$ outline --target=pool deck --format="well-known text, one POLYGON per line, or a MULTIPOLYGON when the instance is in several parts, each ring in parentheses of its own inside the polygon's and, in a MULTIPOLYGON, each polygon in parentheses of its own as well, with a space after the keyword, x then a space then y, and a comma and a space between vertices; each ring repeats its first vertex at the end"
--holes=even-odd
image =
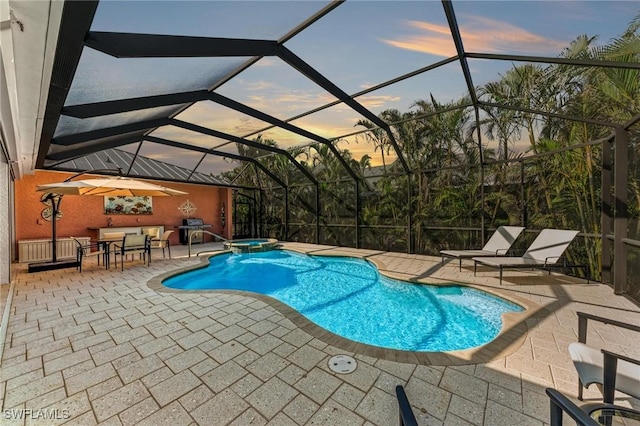
MULTIPOLYGON (((267 300, 245 294, 158 291, 148 284, 161 274, 201 263, 197 257, 188 258, 186 246, 172 247, 173 260, 161 258, 155 250, 151 267, 130 260, 123 271, 113 268, 108 271, 88 261, 80 274, 72 269, 27 274, 25 265, 16 265, 11 291, 3 285, 0 300, 12 303, 0 330, 5 336, 0 375, 3 425, 59 424, 148 425, 305 425, 396 425, 398 412, 394 387, 403 384, 420 425, 543 425, 548 423, 549 403, 543 389, 551 386, 575 398, 578 379, 567 352, 568 344, 577 340, 577 310, 640 325, 640 308, 623 296, 615 296, 608 286, 543 271, 505 271, 502 287, 498 283, 498 270, 481 269, 474 278, 472 261, 466 261, 459 273, 456 259, 442 266, 438 257, 284 242, 284 247, 314 254, 360 256, 375 262, 386 275, 433 283, 462 282, 528 304, 529 311, 509 320, 505 333, 477 355, 446 354, 426 362, 382 351, 364 354, 357 345, 348 346, 303 325, 298 317, 267 300), (344 353, 356 357, 359 367, 351 374, 335 374, 326 366, 329 357, 344 353), (57 420, 42 419, 44 415, 56 415, 57 420)), ((609 326, 590 324, 588 342, 640 359, 640 338, 609 326)), ((640 408, 640 401, 619 394, 616 403, 640 408)), ((585 390, 585 400, 598 400, 598 390, 585 390)), ((194 252, 218 247, 222 244, 194 245, 194 252)))

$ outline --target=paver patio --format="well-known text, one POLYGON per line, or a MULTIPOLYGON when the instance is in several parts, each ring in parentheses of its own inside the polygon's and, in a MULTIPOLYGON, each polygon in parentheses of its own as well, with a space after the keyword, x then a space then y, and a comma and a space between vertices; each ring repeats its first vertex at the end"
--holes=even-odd
MULTIPOLYGON (((173 247, 173 260, 154 257, 151 267, 130 263, 123 272, 87 263, 80 274, 72 269, 31 274, 17 264, 12 294, 1 293, 10 300, 0 378, 3 425, 59 424, 144 425, 304 425, 397 425, 396 384, 404 385, 420 425, 542 425, 548 422, 548 399, 543 390, 551 386, 571 396, 577 395, 577 378, 566 349, 569 343, 577 340, 577 310, 640 324, 640 308, 623 296, 614 296, 611 287, 561 275, 537 271, 507 271, 501 287, 495 270, 481 270, 474 278, 472 263, 464 263, 460 273, 456 261, 440 266, 440 258, 415 255, 285 242, 284 247, 311 253, 361 255, 383 266, 383 272, 409 279, 471 283, 538 306, 522 317, 527 329, 525 338, 510 354, 487 362, 456 366, 422 365, 349 352, 307 333, 271 304, 248 295, 211 292, 168 292, 152 290, 147 283, 154 277, 174 269, 199 264, 199 258, 186 256, 186 247, 173 247), (327 367, 328 358, 337 354, 351 354, 358 360, 358 368, 351 374, 336 374, 327 367), (59 419, 32 418, 54 412, 59 419), (17 419, 17 413, 26 414, 27 419, 17 419)), ((635 358, 640 358, 640 341, 631 333, 598 324, 590 325, 589 341, 635 358)), ((620 394, 616 402, 640 408, 640 402, 620 394)), ((586 390, 584 399, 599 398, 597 390, 586 390)))

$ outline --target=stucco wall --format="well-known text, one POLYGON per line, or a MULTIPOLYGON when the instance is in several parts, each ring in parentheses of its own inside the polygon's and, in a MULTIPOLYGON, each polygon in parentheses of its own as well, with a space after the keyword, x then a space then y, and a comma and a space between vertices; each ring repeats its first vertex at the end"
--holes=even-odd
MULTIPOLYGON (((172 245, 179 245, 179 233, 176 227, 182 224, 183 217, 177 207, 187 200, 196 205, 197 210, 192 216, 203 218, 205 223, 214 225, 207 230, 229 237, 231 218, 229 209, 230 191, 226 188, 169 182, 147 181, 186 192, 186 195, 167 197, 152 197, 153 213, 150 215, 105 215, 104 210, 104 196, 82 196, 68 195, 63 197, 60 208, 64 216, 57 223, 57 237, 78 236, 87 236, 96 239, 96 233, 87 228, 107 227, 108 217, 112 217, 113 227, 164 225, 165 230, 175 230, 170 239, 172 245), (220 213, 221 201, 225 201, 226 225, 224 231, 221 226, 220 213)), ((73 174, 47 171, 38 171, 33 175, 26 176, 15 182, 16 226, 16 240, 43 238, 51 238, 51 222, 43 219, 41 213, 45 206, 40 200, 43 193, 35 191, 38 185, 63 181, 73 174)), ((91 175, 84 175, 74 180, 96 178, 91 175)), ((211 237, 205 234, 205 241, 212 241, 211 237)))

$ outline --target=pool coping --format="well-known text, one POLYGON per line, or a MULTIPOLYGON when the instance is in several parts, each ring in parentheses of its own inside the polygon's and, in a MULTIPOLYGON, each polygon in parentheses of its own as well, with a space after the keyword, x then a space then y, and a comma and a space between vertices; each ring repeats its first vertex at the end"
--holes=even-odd
MULTIPOLYGON (((385 348, 356 342, 333 333, 312 322, 290 306, 272 297, 258 293, 241 290, 183 290, 166 287, 161 283, 167 278, 190 271, 208 267, 210 258, 232 252, 228 250, 217 252, 198 256, 200 263, 179 268, 158 275, 147 281, 147 286, 154 291, 166 293, 213 293, 241 295, 263 301, 278 311, 305 332, 323 342, 348 352, 391 361, 425 365, 451 366, 484 363, 505 357, 517 351, 524 343, 527 337, 528 329, 526 319, 544 310, 542 306, 516 295, 508 294, 467 283, 454 283, 435 278, 425 279, 409 279, 401 274, 388 271, 385 264, 378 259, 370 259, 351 253, 347 254, 325 253, 311 256, 359 258, 374 264, 381 275, 418 285, 425 284, 442 286, 461 285, 499 297, 524 308, 523 312, 509 312, 502 315, 503 326, 499 334, 490 342, 484 345, 468 349, 442 352, 410 351, 385 348)), ((307 255, 310 254, 286 247, 287 250, 307 255)))

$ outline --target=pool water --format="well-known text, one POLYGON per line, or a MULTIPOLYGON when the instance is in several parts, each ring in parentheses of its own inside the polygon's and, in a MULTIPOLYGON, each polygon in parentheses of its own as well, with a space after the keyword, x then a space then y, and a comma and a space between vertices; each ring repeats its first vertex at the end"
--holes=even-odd
POLYGON ((463 286, 433 286, 399 281, 382 276, 370 262, 355 258, 310 256, 283 250, 246 254, 225 254, 211 257, 209 266, 166 279, 163 284, 168 287, 189 290, 216 289, 249 291, 268 295, 288 305, 316 324, 338 335, 361 343, 393 349, 417 351, 446 351, 467 349, 482 345, 494 339, 502 329, 502 313, 524 310, 519 305, 481 291, 463 286))

